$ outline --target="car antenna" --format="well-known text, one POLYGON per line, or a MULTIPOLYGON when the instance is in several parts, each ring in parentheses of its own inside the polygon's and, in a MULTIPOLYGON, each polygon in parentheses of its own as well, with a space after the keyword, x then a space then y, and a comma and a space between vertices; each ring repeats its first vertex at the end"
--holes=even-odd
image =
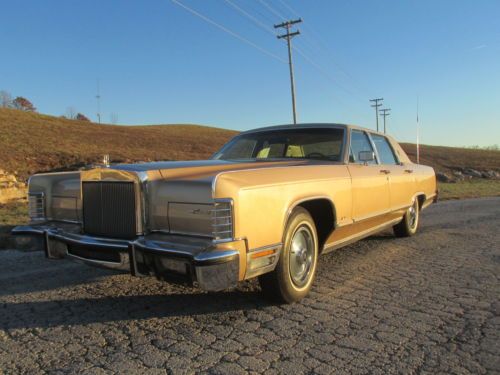
POLYGON ((417 160, 417 164, 420 164, 419 160, 420 158, 419 139, 419 97, 417 94, 417 102, 416 121, 416 150, 417 160))

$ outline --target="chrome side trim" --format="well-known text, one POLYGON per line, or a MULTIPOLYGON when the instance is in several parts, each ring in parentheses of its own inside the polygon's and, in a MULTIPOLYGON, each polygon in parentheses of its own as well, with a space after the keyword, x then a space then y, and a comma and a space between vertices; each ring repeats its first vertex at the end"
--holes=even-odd
POLYGON ((336 243, 325 244, 321 253, 321 254, 325 254, 337 249, 348 245, 358 241, 363 238, 365 238, 381 231, 387 228, 391 227, 401 221, 401 218, 397 218, 384 223, 356 234, 350 236, 336 243))
POLYGON ((270 245, 263 246, 258 248, 251 249, 247 252, 250 253, 254 253, 260 251, 262 251, 270 249, 274 249, 278 247, 282 247, 284 243, 280 242, 278 243, 277 243, 270 245))
POLYGON ((403 205, 393 208, 391 208, 392 213, 393 212, 403 210, 409 209, 407 208, 411 207, 411 203, 410 205, 403 205))
POLYGON ((360 217, 355 219, 353 217, 353 223, 358 223, 371 219, 388 214, 392 212, 391 208, 387 210, 379 211, 375 213, 371 213, 371 214, 360 217))
POLYGON ((212 240, 212 244, 214 244, 214 245, 227 243, 239 241, 247 241, 247 238, 245 237, 235 237, 237 238, 229 239, 224 239, 216 240, 212 240))

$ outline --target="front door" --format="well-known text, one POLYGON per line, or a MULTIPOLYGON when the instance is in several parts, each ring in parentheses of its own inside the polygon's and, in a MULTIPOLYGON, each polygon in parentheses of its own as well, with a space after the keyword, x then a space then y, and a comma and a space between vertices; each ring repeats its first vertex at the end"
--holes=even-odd
POLYGON ((359 156, 360 152, 375 152, 366 132, 358 130, 352 130, 350 140, 350 159, 348 167, 352 181, 352 217, 355 222, 384 215, 390 211, 389 176, 388 172, 379 164, 377 159, 372 160, 365 163, 359 160, 359 156))

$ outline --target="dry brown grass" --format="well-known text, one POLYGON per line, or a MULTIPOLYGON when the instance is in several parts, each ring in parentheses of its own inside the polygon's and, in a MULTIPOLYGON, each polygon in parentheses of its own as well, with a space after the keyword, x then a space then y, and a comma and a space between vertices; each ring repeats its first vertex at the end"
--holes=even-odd
POLYGON ((206 159, 237 132, 204 126, 190 125, 126 126, 103 125, 8 109, 0 109, 0 168, 12 172, 16 171, 21 178, 26 178, 32 173, 60 168, 69 168, 88 163, 101 161, 104 154, 109 154, 112 162, 126 162, 160 160, 183 160, 206 159))
MULTIPOLYGON (((127 162, 161 160, 190 160, 207 158, 237 132, 217 128, 194 125, 121 126, 90 123, 9 109, 0 109, 0 168, 12 172, 16 171, 19 176, 24 179, 34 173, 62 168, 67 169, 75 168, 84 164, 101 161, 104 154, 109 154, 113 162, 127 162)), ((422 145, 421 150, 421 163, 433 166, 438 171, 462 168, 491 169, 500 170, 500 152, 493 151, 422 145)), ((401 144, 409 156, 415 161, 415 146, 411 144, 401 144)))
MULTIPOLYGON (((422 145, 420 149, 420 163, 426 165, 430 165, 437 171, 443 172, 467 168, 482 170, 493 170, 500 171, 500 151, 462 148, 439 146, 432 146, 422 145)), ((409 144, 403 143, 401 145, 412 161, 416 161, 416 148, 414 144, 409 144)))

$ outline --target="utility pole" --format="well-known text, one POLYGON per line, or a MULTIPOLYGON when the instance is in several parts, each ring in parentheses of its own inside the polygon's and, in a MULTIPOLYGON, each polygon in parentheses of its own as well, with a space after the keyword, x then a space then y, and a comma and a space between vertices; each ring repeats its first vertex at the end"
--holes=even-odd
POLYGON ((384 133, 385 135, 386 133, 386 117, 390 115, 390 113, 389 113, 391 109, 389 108, 382 108, 384 109, 380 109, 381 115, 383 117, 384 133))
POLYGON ((371 99, 368 101, 376 103, 371 105, 374 109, 375 107, 376 117, 376 130, 379 131, 379 127, 378 120, 379 117, 378 112, 378 108, 383 104, 378 102, 383 101, 383 98, 377 98, 375 99, 371 99))
POLYGON ((296 106, 295 93, 295 88, 294 75, 293 71, 291 39, 295 36, 299 35, 300 31, 298 30, 294 32, 290 32, 291 26, 298 23, 302 22, 302 18, 298 18, 300 19, 286 21, 280 24, 274 25, 274 28, 286 28, 286 34, 278 35, 277 38, 280 39, 286 39, 288 48, 289 67, 290 71, 291 91, 292 101, 293 119, 293 123, 297 124, 296 106))
POLYGON ((98 122, 100 125, 101 121, 100 104, 100 97, 101 99, 100 92, 100 83, 98 78, 97 80, 97 93, 96 97, 97 101, 97 116, 98 122))

